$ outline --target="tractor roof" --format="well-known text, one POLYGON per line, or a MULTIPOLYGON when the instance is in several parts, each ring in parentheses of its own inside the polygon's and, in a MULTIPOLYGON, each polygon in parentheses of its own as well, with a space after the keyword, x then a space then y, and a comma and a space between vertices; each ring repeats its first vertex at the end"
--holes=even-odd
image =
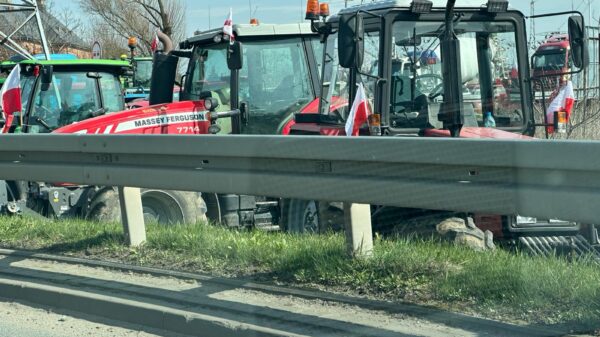
MULTIPOLYGON (((253 37, 263 37, 286 36, 309 35, 316 35, 311 30, 309 23, 300 23, 296 24, 260 24, 256 25, 246 24, 233 24, 233 30, 237 38, 243 41, 244 38, 253 37)), ((215 36, 224 34, 221 28, 202 32, 186 40, 186 42, 190 44, 196 44, 208 41, 214 41, 215 36)))
POLYGON ((20 64, 27 65, 51 65, 57 70, 65 69, 100 70, 107 70, 112 71, 116 70, 122 72, 131 66, 128 61, 99 59, 78 59, 74 60, 25 60, 20 62, 20 64))
MULTIPOLYGON (((358 10, 366 10, 370 11, 387 9, 398 8, 409 9, 413 0, 385 0, 366 4, 352 6, 341 10, 338 14, 351 13, 355 12, 358 10)), ((455 8, 459 9, 462 8, 482 8, 486 6, 488 0, 457 0, 456 3, 455 8)), ((433 3, 433 8, 445 9, 447 4, 447 0, 431 0, 433 3)))

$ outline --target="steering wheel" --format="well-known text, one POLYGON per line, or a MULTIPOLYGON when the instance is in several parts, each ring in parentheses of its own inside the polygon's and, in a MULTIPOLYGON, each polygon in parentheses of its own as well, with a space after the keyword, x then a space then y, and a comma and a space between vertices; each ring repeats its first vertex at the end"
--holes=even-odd
POLYGON ((40 106, 36 106, 36 114, 37 114, 39 118, 46 120, 48 117, 53 115, 54 113, 43 105, 38 105, 40 106), (41 110, 43 111, 40 111, 41 110))
POLYGON ((423 74, 415 78, 415 85, 416 89, 422 93, 432 93, 439 85, 443 83, 443 79, 440 75, 436 74, 423 74))
POLYGON ((430 100, 434 100, 435 99, 441 95, 444 95, 443 88, 443 83, 440 83, 434 88, 428 96, 430 100))

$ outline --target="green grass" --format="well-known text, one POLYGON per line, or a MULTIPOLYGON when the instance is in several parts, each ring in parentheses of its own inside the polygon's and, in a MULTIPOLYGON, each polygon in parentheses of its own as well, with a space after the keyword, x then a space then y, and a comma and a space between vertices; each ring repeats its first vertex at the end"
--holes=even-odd
POLYGON ((536 323, 552 324, 567 323, 584 329, 600 327, 600 267, 593 262, 584 260, 571 262, 558 258, 536 258, 500 251, 480 253, 430 240, 399 238, 395 240, 376 239, 373 258, 365 260, 348 259, 344 252, 344 236, 337 234, 307 236, 228 229, 200 224, 196 225, 164 227, 156 225, 148 225, 148 241, 142 248, 132 249, 125 246, 121 226, 116 224, 83 223, 75 220, 55 221, 14 217, 0 218, 0 246, 8 248, 35 249, 49 252, 91 257, 197 272, 209 272, 217 275, 253 277, 258 279, 310 286, 392 300, 405 300, 469 312, 476 312, 484 316, 536 323))

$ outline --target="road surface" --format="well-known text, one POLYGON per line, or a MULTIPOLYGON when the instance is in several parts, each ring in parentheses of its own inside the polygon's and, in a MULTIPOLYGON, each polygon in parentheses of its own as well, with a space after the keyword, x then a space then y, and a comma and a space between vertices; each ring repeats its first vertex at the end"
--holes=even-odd
POLYGON ((131 325, 127 328, 120 327, 123 323, 112 322, 107 320, 90 316, 89 320, 76 318, 66 315, 58 314, 46 309, 39 309, 15 303, 4 302, 0 302, 0 337, 81 337, 85 336, 106 337, 140 337, 173 336, 173 333, 159 332, 149 333, 141 331, 141 327, 131 325), (105 323, 98 323, 93 321, 102 321, 105 323))

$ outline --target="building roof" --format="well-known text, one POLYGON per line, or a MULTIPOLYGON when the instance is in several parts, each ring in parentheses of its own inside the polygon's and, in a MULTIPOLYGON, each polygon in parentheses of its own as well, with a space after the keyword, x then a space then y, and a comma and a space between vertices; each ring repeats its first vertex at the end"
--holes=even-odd
MULTIPOLYGON (((72 48, 83 50, 87 50, 92 49, 90 45, 84 41, 55 17, 44 10, 39 10, 48 42, 51 45, 65 45, 72 48)), ((31 12, 0 12, 0 30, 8 34, 24 22, 31 12)), ((18 31, 13 37, 14 40, 32 42, 41 44, 40 38, 37 27, 34 19, 18 31)))

